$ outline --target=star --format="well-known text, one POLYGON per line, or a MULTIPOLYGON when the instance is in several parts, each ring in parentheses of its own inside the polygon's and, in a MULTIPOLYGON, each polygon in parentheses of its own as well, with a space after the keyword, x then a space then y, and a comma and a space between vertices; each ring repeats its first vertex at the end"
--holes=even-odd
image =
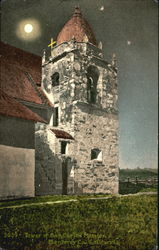
POLYGON ((131 41, 129 39, 127 42, 127 45, 131 45, 131 41))
POLYGON ((100 9, 100 11, 104 11, 104 6, 101 6, 100 9))

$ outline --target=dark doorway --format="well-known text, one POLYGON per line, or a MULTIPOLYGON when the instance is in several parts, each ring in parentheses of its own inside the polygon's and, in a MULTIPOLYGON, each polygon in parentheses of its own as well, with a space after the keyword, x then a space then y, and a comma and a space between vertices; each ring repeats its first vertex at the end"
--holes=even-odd
POLYGON ((67 142, 65 141, 61 141, 61 154, 66 154, 66 150, 67 142))
POLYGON ((62 164, 62 193, 63 195, 67 195, 67 191, 68 179, 67 167, 67 163, 66 159, 63 159, 62 164))

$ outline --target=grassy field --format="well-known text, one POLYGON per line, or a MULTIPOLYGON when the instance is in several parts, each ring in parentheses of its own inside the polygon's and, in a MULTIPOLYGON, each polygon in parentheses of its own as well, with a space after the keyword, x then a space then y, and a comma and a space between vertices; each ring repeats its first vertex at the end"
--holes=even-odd
MULTIPOLYGON (((50 205, 46 204, 38 206, 29 204, 30 200, 19 201, 21 205, 27 202, 28 206, 26 207, 4 208, 9 204, 15 205, 16 202, 2 202, 0 212, 0 246, 7 249, 43 249, 41 250, 50 249, 103 249, 114 250, 119 249, 124 250, 140 250, 153 249, 156 244, 157 203, 157 199, 155 195, 137 195, 139 196, 117 197, 112 197, 106 200, 98 199, 94 200, 82 198, 76 196, 77 201, 50 205)), ((72 196, 55 196, 51 197, 45 197, 37 198, 36 202, 45 202, 50 201, 72 199, 72 196)), ((17 200, 16 205, 19 205, 17 200)))
MULTIPOLYGON (((39 249, 43 250, 48 249, 103 249, 114 250, 119 249, 124 250, 146 250, 153 249, 156 244, 157 200, 156 195, 144 195, 124 197, 115 197, 108 195, 104 196, 109 199, 93 200, 88 198, 99 198, 104 195, 85 195, 79 196, 55 195, 53 196, 47 196, 0 202, 0 247, 7 249, 16 249, 33 250, 39 249), (64 203, 53 203, 59 201, 64 203)), ((125 194, 141 192, 156 191, 156 187, 142 183, 137 184, 121 182, 128 178, 132 179, 137 177, 142 180, 152 178, 157 178, 157 171, 145 169, 120 169, 119 194, 125 194)))

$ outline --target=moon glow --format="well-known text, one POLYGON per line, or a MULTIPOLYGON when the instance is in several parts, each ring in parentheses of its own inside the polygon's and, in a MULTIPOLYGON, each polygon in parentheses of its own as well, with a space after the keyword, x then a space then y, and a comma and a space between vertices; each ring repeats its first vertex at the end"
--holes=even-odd
POLYGON ((32 41, 36 39, 41 36, 41 31, 39 22, 35 19, 24 19, 26 20, 22 20, 17 24, 16 33, 17 35, 20 39, 28 41, 32 41))

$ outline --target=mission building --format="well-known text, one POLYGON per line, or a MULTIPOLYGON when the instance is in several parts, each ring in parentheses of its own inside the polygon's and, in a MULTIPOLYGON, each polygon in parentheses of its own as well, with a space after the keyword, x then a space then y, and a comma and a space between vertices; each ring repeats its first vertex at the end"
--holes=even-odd
POLYGON ((1 102, 3 107, 0 112, 1 122, 1 136, 0 147, 2 154, 0 158, 0 176, 1 180, 0 195, 1 199, 17 197, 25 197, 37 195, 66 194, 97 194, 101 193, 105 194, 118 193, 118 112, 117 101, 118 97, 117 82, 117 71, 115 57, 110 64, 103 59, 102 44, 97 42, 92 30, 82 15, 79 8, 75 8, 75 12, 59 33, 56 46, 52 46, 50 55, 44 51, 42 59, 39 57, 2 43, 1 49, 2 69, 1 102), (16 111, 18 105, 21 106, 21 116, 16 111), (17 104, 11 106, 12 102, 17 104))

